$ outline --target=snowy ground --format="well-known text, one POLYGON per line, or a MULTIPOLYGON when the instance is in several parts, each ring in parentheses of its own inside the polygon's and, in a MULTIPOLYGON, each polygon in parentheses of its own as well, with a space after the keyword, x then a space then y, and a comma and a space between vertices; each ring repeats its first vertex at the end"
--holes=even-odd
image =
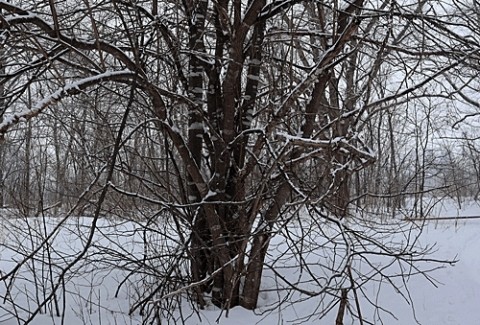
MULTIPOLYGON (((432 258, 443 260, 459 260, 454 266, 444 265, 430 274, 434 280, 421 276, 401 277, 394 281, 405 298, 397 294, 393 288, 385 283, 372 281, 365 286, 365 290, 371 298, 383 307, 385 311, 372 308, 371 304, 361 298, 361 312, 365 319, 375 324, 458 324, 467 325, 480 323, 480 219, 431 221, 424 226, 420 240, 424 247, 436 244, 432 258)), ((99 263, 76 266, 82 270, 61 286, 69 293, 58 297, 58 306, 64 317, 50 316, 56 308, 55 304, 48 304, 43 308, 46 313, 38 315, 31 324, 141 324, 142 318, 136 313, 129 317, 128 311, 135 293, 129 286, 122 286, 117 295, 116 290, 125 273, 111 269, 103 256, 104 252, 97 251, 99 263)), ((270 310, 269 306, 278 302, 283 296, 271 290, 278 286, 274 276, 266 270, 263 286, 265 290, 260 297, 260 308, 254 313, 238 308, 230 310, 227 317, 214 308, 208 308, 200 312, 200 318, 185 306, 183 310, 184 316, 191 315, 186 324, 212 324, 238 325, 243 324, 320 324, 317 313, 321 302, 315 297, 293 304, 287 300, 280 305, 280 309, 270 310)), ((45 264, 27 263, 17 273, 17 279, 10 288, 8 281, 1 282, 0 324, 12 325, 25 323, 12 315, 25 317, 33 305, 42 298, 46 292, 35 288, 32 273, 55 274, 61 270, 45 264), (18 310, 12 310, 13 306, 9 301, 15 301, 18 310)), ((5 217, 2 221, 2 232, 0 252, 0 268, 2 276, 13 270, 29 249, 37 244, 44 234, 50 232, 58 221, 41 222, 30 219, 16 221, 5 217), (25 231, 27 223, 35 231, 25 231)), ((67 263, 82 246, 78 223, 90 223, 89 219, 85 218, 59 232, 50 250, 42 251, 58 264, 67 263), (65 256, 65 252, 72 252, 71 256, 65 256)), ((140 243, 135 232, 135 226, 129 223, 117 225, 115 235, 108 234, 108 222, 104 223, 105 236, 98 235, 97 243, 123 250, 122 254, 128 258, 138 255, 140 243)), ((430 212, 431 216, 451 217, 456 216, 480 216, 480 208, 477 203, 467 202, 462 204, 460 208, 450 201, 445 201, 441 204, 436 204, 430 212)), ((323 317, 321 323, 334 324, 336 308, 330 313, 323 317)), ((37 288, 49 288, 53 283, 37 283, 37 288)), ((360 324, 347 316, 344 324, 360 324)), ((390 240, 394 241, 405 236, 399 233, 390 240)), ((273 246, 283 247, 279 238, 273 246)), ((431 263, 431 268, 437 268, 439 264, 431 263)), ((292 270, 287 276, 297 276, 292 270)), ((424 262, 423 267, 429 269, 429 264, 424 262)))
MULTIPOLYGON (((392 312, 392 316, 382 312, 381 320, 367 304, 362 315, 375 324, 397 324, 408 325, 413 324, 436 325, 444 324, 455 325, 469 325, 480 324, 480 220, 459 221, 456 226, 454 221, 441 221, 427 225, 424 230, 422 240, 426 243, 437 243, 435 257, 442 259, 455 259, 459 261, 453 266, 446 266, 429 274, 435 279, 434 285, 422 276, 413 276, 406 280, 414 304, 413 308, 389 286, 381 283, 382 289, 380 296, 375 297, 383 307, 392 312)), ((230 325, 253 324, 297 324, 296 319, 301 318, 316 312, 317 304, 314 299, 293 306, 287 304, 281 313, 275 311, 265 316, 256 316, 239 309, 232 310, 228 319, 221 319, 220 324, 230 325)), ((218 317, 218 311, 202 312, 206 324, 215 324, 218 317)), ((308 320, 305 324, 334 324, 334 313, 319 321, 315 318, 308 320)), ((378 290, 379 284, 373 283, 368 285, 372 293, 378 290)), ((359 324, 359 320, 353 321, 347 319, 345 324, 359 324)), ((194 319, 190 324, 196 324, 198 319, 194 319)), ((275 299, 272 294, 269 299, 275 299)))

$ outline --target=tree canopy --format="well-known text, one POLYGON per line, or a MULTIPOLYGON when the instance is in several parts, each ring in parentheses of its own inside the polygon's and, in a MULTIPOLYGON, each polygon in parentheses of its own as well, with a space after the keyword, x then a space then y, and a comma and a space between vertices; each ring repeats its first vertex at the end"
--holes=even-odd
MULTIPOLYGON (((338 306, 337 324, 341 324, 348 300, 357 295, 363 273, 355 262, 369 260, 369 252, 394 256, 398 262, 412 265, 423 258, 410 242, 395 246, 383 241, 382 227, 373 225, 371 213, 380 211, 380 220, 395 214, 411 199, 423 216, 423 194, 451 187, 453 183, 437 159, 448 156, 439 139, 458 136, 453 127, 464 126, 478 115, 479 11, 477 1, 406 1, 192 0, 176 1, 146 0, 0 1, 0 128, 1 206, 14 206, 27 217, 51 211, 66 218, 87 214, 93 218, 82 248, 53 280, 52 292, 31 314, 31 319, 52 299, 61 282, 80 260, 88 259, 100 218, 114 217, 136 221, 145 232, 161 233, 165 242, 149 251, 145 260, 134 260, 139 270, 153 267, 147 259, 164 255, 165 268, 154 273, 158 281, 146 289, 132 309, 148 310, 154 302, 185 294, 201 309, 210 303, 226 310, 239 305, 251 310, 257 307, 263 271, 275 269, 268 257, 271 240, 277 235, 298 251, 298 267, 315 270, 302 260, 303 244, 313 245, 312 231, 341 246, 342 263, 323 267, 331 271, 325 280, 304 289, 300 283, 285 282, 288 289, 310 296, 326 295, 333 301, 325 310, 338 306), (305 229, 302 235, 292 235, 299 229, 305 229), (429 177, 432 172, 446 177, 429 177), (357 223, 369 227, 356 229, 357 223)), ((34 259, 55 234, 54 230, 18 264, 34 259)), ((470 141, 464 148, 475 158, 475 143, 470 141)), ((14 271, 1 276, 3 280, 15 277, 14 271)))

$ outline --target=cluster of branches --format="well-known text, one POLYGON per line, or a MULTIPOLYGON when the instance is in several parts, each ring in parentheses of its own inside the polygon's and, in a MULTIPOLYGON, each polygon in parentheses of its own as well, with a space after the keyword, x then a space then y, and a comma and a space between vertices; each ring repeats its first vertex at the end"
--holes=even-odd
MULTIPOLYGON (((179 251, 163 275, 167 280, 178 265, 189 263, 177 288, 161 284, 175 292, 185 292, 202 308, 211 303, 225 310, 238 305, 251 309, 257 308, 262 278, 272 238, 291 229, 295 214, 307 206, 312 220, 332 223, 353 236, 344 236, 344 244, 371 239, 345 227, 342 220, 353 220, 349 206, 371 204, 371 198, 385 194, 390 198, 411 190, 417 194, 425 191, 425 172, 432 120, 438 116, 435 105, 456 99, 471 105, 476 82, 470 74, 479 58, 478 26, 467 12, 477 8, 468 2, 443 3, 429 0, 403 4, 397 1, 235 1, 150 1, 108 0, 74 2, 50 1, 0 1, 0 93, 0 150, 1 168, 0 204, 20 206, 24 216, 39 215, 51 207, 67 216, 89 214, 93 216, 82 251, 60 271, 54 291, 67 273, 90 254, 100 218, 114 215, 140 222, 146 231, 155 231, 149 224, 153 220, 171 223, 179 251), (398 132, 411 132, 401 119, 427 124, 425 130, 415 128, 417 143, 397 149, 398 132), (417 175, 409 178, 400 157, 414 149, 417 175), (392 182, 381 187, 386 174, 392 182), (12 152, 20 153, 12 164, 12 152)), ((337 322, 341 325, 349 290, 357 285, 352 279, 352 263, 347 262, 337 271, 348 282, 335 282, 335 304, 339 306, 337 322)), ((155 300, 161 287, 152 287, 135 307, 146 308, 155 300)), ((402 258, 393 248, 383 247, 381 251, 402 258)), ((56 229, 37 245, 48 245, 56 229)), ((33 258, 39 250, 32 250, 19 265, 33 258)), ((16 269, 1 278, 5 280, 15 277, 16 269)), ((48 302, 46 298, 31 318, 48 302)), ((358 255, 347 253, 347 261, 358 255)))

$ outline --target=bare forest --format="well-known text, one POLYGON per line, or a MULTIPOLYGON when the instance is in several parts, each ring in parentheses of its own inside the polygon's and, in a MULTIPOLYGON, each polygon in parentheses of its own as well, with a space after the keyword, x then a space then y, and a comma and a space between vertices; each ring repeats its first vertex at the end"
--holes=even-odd
MULTIPOLYGON (((447 197, 462 205, 465 199, 480 199, 479 73, 480 69, 480 3, 475 0, 447 1, 341 0, 12 0, 0 2, 0 212, 4 229, 17 229, 15 239, 2 242, 1 247, 14 253, 8 268, 1 269, 1 308, 23 325, 48 312, 60 318, 68 304, 65 300, 67 283, 92 266, 122 275, 117 288, 129 288, 132 297, 125 313, 140 315, 145 324, 181 323, 205 308, 217 308, 221 320, 235 307, 255 311, 261 304, 264 278, 273 277, 283 298, 269 306, 272 311, 283 303, 315 298, 318 303, 317 320, 333 312, 336 325, 347 324, 347 319, 363 324, 378 323, 362 315, 361 300, 382 312, 382 302, 372 298, 362 286, 378 279, 395 287, 394 278, 408 273, 429 278, 428 271, 454 261, 437 259, 418 243, 419 228, 437 202, 447 197), (70 234, 75 247, 64 248, 56 241, 70 224, 77 222, 70 234), (27 278, 35 285, 20 298, 11 293, 27 278), (299 269, 298 277, 285 276, 282 269, 299 269), (390 240, 392 234, 400 231, 405 234, 402 242, 390 240), (388 266, 373 262, 379 256, 388 257, 388 266), (396 228, 407 220, 416 220, 409 228, 396 228), (106 222, 115 233, 106 234, 106 222), (133 250, 125 248, 131 238, 133 250)), ((408 291, 399 288, 398 292, 408 300, 408 291)))

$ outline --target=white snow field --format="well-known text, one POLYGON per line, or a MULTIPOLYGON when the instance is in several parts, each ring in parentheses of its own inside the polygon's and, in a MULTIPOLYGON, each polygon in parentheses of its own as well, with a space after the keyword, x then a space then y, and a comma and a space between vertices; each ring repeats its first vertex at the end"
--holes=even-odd
MULTIPOLYGON (((420 270, 434 270, 425 276, 383 255, 369 256, 369 262, 390 277, 391 282, 377 272, 373 274, 368 263, 358 261, 354 267, 367 275, 364 280, 368 280, 358 292, 360 311, 365 324, 422 324, 426 325, 447 324, 480 325, 480 219, 427 221, 422 228, 419 221, 394 220, 389 229, 395 231, 380 238, 389 243, 406 243, 429 250, 428 260, 418 263, 420 270), (436 260, 458 261, 451 264, 438 264, 436 260)), ((129 269, 129 261, 142 256, 144 240, 135 223, 100 219, 87 262, 76 263, 65 275, 65 281, 59 283, 60 289, 30 324, 93 324, 97 325, 118 324, 141 324, 144 318, 136 312, 129 316, 129 310, 142 286, 152 285, 151 281, 129 269), (119 286, 127 274, 131 275, 126 282, 119 286), (58 311, 61 317, 54 316, 58 311)), ((63 266, 70 264, 82 250, 92 218, 69 218, 52 239, 48 248, 44 246, 36 255, 36 263, 30 260, 18 267, 18 263, 22 261, 60 221, 60 218, 13 218, 3 211, 1 222, 0 253, 0 269, 3 280, 0 284, 0 325, 24 324, 39 301, 43 301, 52 286, 63 266), (9 272, 16 272, 15 281, 10 282, 9 272), (44 264, 37 260, 41 257, 52 262, 44 264)), ((195 313, 186 302, 181 309, 172 310, 177 318, 181 317, 189 324, 334 324, 338 306, 331 306, 332 296, 319 294, 310 296, 285 290, 285 280, 297 283, 303 290, 314 293, 328 287, 328 275, 322 266, 330 259, 329 265, 342 264, 342 260, 332 261, 330 242, 326 241, 320 248, 309 250, 308 241, 304 247, 305 261, 315 273, 315 280, 305 270, 291 267, 296 255, 295 248, 287 248, 280 234, 273 239, 270 257, 274 267, 265 271, 258 309, 253 312, 236 307, 223 314, 213 306, 195 313), (330 306, 332 311, 325 314, 321 312, 330 306)), ((429 211, 431 216, 447 217, 464 216, 480 216, 480 206, 473 202, 466 202, 459 207, 450 201, 446 200, 429 211)), ((344 324, 363 324, 347 312, 344 324)), ((349 307, 356 312, 358 307, 350 294, 349 307)), ((161 322, 167 324, 179 323, 172 320, 161 322)), ((318 231, 318 241, 323 240, 318 231)), ((326 230, 332 236, 334 230, 326 230)), ((153 235, 148 240, 156 241, 153 235)))

